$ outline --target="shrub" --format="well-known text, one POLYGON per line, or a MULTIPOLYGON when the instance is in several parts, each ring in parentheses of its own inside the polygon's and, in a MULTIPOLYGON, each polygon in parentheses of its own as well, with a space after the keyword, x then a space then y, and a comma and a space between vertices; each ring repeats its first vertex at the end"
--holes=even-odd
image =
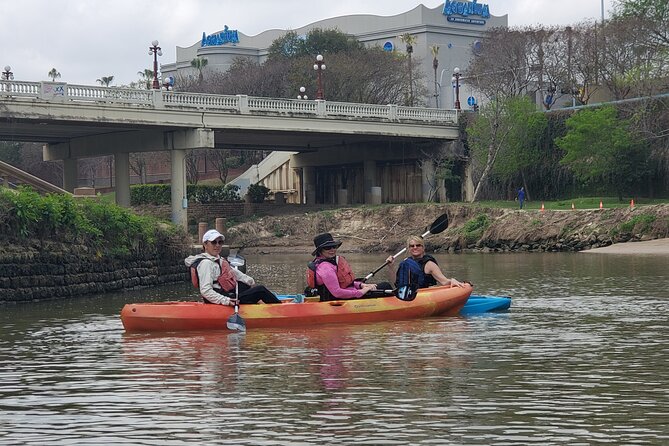
POLYGON ((633 232, 636 227, 638 232, 642 233, 646 232, 655 221, 657 216, 645 214, 640 215, 636 215, 626 222, 620 225, 620 232, 625 233, 629 233, 633 232))
POLYGON ((253 184, 248 187, 247 195, 249 196, 252 203, 260 203, 264 202, 268 195, 269 195, 270 189, 263 185, 259 184, 253 184))
MULTIPOLYGON (((187 196, 189 200, 198 203, 229 202, 240 201, 239 192, 239 186, 233 185, 220 186, 204 185, 191 185, 187 185, 187 196)), ((146 184, 144 185, 135 185, 131 186, 131 205, 136 206, 145 204, 160 205, 167 205, 171 203, 171 184, 146 184)))
POLYGON ((75 199, 70 195, 50 194, 42 196, 30 188, 22 187, 14 191, 0 186, 1 232, 3 238, 24 242, 31 239, 48 239, 65 243, 88 245, 98 251, 99 255, 120 255, 149 253, 159 255, 165 248, 165 239, 175 240, 172 246, 178 245, 183 237, 183 231, 175 226, 160 222, 153 217, 139 216, 113 203, 98 199, 75 199))
POLYGON ((486 214, 480 214, 475 217, 464 224, 462 229, 464 237, 467 243, 472 243, 480 239, 487 228, 491 225, 491 221, 490 217, 486 214))

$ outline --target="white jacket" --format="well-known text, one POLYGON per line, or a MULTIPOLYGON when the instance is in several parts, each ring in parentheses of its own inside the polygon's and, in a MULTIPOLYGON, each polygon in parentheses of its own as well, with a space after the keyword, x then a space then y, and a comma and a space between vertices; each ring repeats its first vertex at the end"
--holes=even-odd
MULTIPOLYGON (((220 257, 210 255, 206 253, 202 253, 197 255, 187 257, 184 261, 185 265, 189 267, 198 259, 209 259, 199 263, 197 267, 198 276, 199 280, 200 292, 203 298, 212 303, 224 305, 231 305, 230 298, 216 291, 221 289, 216 279, 221 275, 221 270, 219 262, 220 257)), ((255 282, 253 278, 243 273, 237 269, 231 267, 236 280, 250 286, 254 286, 255 282)))

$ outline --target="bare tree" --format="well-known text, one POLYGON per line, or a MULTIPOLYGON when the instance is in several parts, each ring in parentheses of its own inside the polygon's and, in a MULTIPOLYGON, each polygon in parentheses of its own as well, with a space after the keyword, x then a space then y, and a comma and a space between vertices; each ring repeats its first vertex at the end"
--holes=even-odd
POLYGON ((147 184, 147 153, 130 153, 129 158, 129 166, 132 172, 140 178, 140 184, 147 184))
POLYGON ((197 184, 199 181, 199 163, 200 155, 198 150, 188 150, 185 159, 186 171, 186 175, 187 183, 192 184, 197 184))

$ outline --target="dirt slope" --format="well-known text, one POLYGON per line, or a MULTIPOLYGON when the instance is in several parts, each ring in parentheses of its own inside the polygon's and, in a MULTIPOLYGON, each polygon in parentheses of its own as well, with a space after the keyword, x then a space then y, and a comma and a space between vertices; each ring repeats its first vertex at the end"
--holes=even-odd
POLYGON ((408 235, 423 233, 435 219, 444 213, 449 215, 450 227, 442 233, 425 237, 428 249, 434 252, 475 250, 486 251, 576 251, 610 245, 614 243, 669 237, 669 205, 658 205, 621 209, 560 211, 525 211, 502 209, 488 209, 470 205, 416 204, 412 205, 388 205, 373 207, 344 208, 332 211, 265 217, 233 227, 228 230, 230 244, 243 246, 246 252, 306 252, 311 250, 314 235, 321 232, 329 232, 344 242, 341 252, 391 252, 401 249, 408 235))

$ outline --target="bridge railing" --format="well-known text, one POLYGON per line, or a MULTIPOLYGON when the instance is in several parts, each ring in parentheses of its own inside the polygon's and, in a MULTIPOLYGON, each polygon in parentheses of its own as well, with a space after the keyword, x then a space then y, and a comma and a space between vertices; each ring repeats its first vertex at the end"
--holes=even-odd
POLYGON ((301 115, 323 118, 369 120, 384 120, 404 122, 416 121, 436 125, 456 125, 458 112, 454 110, 388 105, 352 103, 257 97, 242 95, 222 95, 154 90, 146 90, 116 87, 88 86, 49 82, 0 81, 0 99, 13 99, 20 100, 26 98, 61 102, 102 104, 151 107, 159 109, 170 108, 195 109, 228 113, 251 114, 301 115))

